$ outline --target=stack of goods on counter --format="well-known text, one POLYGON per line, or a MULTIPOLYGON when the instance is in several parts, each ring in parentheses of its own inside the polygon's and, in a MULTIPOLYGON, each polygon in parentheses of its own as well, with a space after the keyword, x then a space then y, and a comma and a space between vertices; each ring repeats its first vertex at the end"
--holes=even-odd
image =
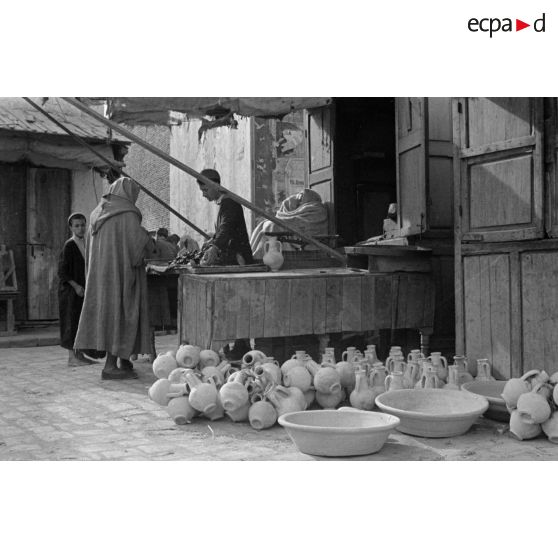
POLYGON ((510 413, 510 433, 519 440, 525 440, 535 438, 543 432, 551 442, 558 443, 558 372, 549 376, 545 371, 531 370, 519 378, 513 378, 507 381, 502 392, 502 396, 510 413))
POLYGON ((227 361, 222 361, 216 352, 189 345, 181 345, 177 351, 158 355, 153 364, 153 372, 158 379, 149 390, 150 399, 167 408, 170 417, 178 424, 188 424, 197 416, 203 415, 211 420, 222 419, 225 415, 235 422, 249 422, 253 428, 259 430, 273 426, 280 415, 288 412, 305 410, 311 406, 332 410, 342 404, 365 410, 374 410, 376 397, 387 390, 432 388, 459 389, 462 384, 473 379, 467 371, 466 357, 454 357, 454 364, 448 367, 446 360, 440 353, 432 353, 427 359, 419 349, 411 351, 406 359, 399 346, 392 347, 385 364, 377 358, 375 345, 368 345, 364 353, 351 346, 343 352, 341 360, 336 362, 334 348, 326 348, 319 365, 304 351, 298 351, 282 365, 258 350, 250 351, 243 356, 240 369, 233 368, 227 361))
POLYGON ((178 268, 179 267, 190 264, 191 265, 199 265, 204 254, 203 250, 192 250, 178 255, 169 263, 168 269, 178 268))

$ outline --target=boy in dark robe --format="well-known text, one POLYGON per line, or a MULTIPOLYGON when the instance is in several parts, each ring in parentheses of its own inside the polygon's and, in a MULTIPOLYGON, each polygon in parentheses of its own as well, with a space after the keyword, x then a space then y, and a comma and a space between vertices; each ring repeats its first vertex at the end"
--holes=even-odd
POLYGON ((74 350, 73 348, 83 303, 85 287, 85 247, 84 238, 86 227, 86 217, 79 213, 74 213, 68 219, 68 223, 72 237, 66 241, 60 255, 58 268, 59 286, 58 296, 59 302, 60 332, 61 346, 69 351, 68 366, 80 366, 92 364, 92 361, 86 358, 81 350, 74 350))

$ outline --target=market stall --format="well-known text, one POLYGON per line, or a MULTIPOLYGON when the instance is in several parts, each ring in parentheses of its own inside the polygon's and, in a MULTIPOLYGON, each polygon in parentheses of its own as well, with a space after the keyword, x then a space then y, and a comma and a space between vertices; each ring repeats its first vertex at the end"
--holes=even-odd
POLYGON ((188 343, 217 350, 224 344, 242 338, 261 339, 312 334, 320 336, 321 349, 328 345, 329 334, 345 332, 368 332, 383 329, 418 329, 421 333, 421 347, 424 353, 428 351, 428 339, 433 326, 434 308, 434 291, 432 277, 427 273, 374 273, 367 270, 351 268, 324 268, 320 269, 297 269, 275 272, 258 273, 202 274, 181 273, 178 280, 179 336, 181 343, 188 343))

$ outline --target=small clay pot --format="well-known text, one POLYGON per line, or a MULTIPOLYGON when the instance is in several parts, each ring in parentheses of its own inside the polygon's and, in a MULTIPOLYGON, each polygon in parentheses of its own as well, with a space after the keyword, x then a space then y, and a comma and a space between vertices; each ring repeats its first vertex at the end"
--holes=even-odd
POLYGON ((554 412, 549 419, 542 424, 542 429, 548 438, 552 443, 558 444, 558 412, 554 412))
POLYGON ((522 421, 528 424, 540 424, 548 420, 551 415, 551 408, 546 398, 536 391, 540 388, 534 388, 536 389, 519 397, 517 404, 517 410, 522 421))
POLYGON ((189 424, 197 413, 195 409, 191 406, 187 397, 182 396, 173 398, 169 401, 167 408, 169 415, 174 421, 176 424, 181 425, 189 424))
POLYGON ((513 410, 510 415, 510 434, 520 440, 528 440, 537 437, 542 432, 542 428, 540 424, 529 423, 525 423, 522 419, 518 411, 519 410, 513 410))
POLYGON ((283 373, 283 385, 287 387, 298 387, 302 392, 307 391, 311 387, 312 383, 312 377, 310 373, 305 366, 296 366, 290 367, 287 371, 283 373))
POLYGON ((175 358, 170 351, 168 352, 157 356, 152 365, 154 375, 159 379, 163 379, 167 378, 172 371, 177 368, 177 362, 175 358))
POLYGON ((336 368, 329 366, 322 366, 318 371, 314 377, 314 386, 317 391, 326 394, 342 392, 341 379, 339 373, 336 368))
POLYGON ((263 400, 253 403, 250 407, 248 415, 250 424, 255 430, 260 430, 272 427, 277 421, 278 416, 275 407, 268 401, 263 400))
POLYGON ((190 345, 181 345, 177 351, 176 356, 176 360, 179 366, 186 368, 195 368, 199 362, 200 356, 200 348, 196 346, 190 345))

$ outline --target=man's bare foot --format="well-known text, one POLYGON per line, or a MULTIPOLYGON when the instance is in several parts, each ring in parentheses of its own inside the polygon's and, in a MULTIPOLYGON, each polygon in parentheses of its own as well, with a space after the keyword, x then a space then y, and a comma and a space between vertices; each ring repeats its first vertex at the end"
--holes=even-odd
POLYGON ((92 364, 91 362, 85 362, 73 356, 74 357, 69 357, 68 362, 68 367, 75 367, 84 366, 92 364))

